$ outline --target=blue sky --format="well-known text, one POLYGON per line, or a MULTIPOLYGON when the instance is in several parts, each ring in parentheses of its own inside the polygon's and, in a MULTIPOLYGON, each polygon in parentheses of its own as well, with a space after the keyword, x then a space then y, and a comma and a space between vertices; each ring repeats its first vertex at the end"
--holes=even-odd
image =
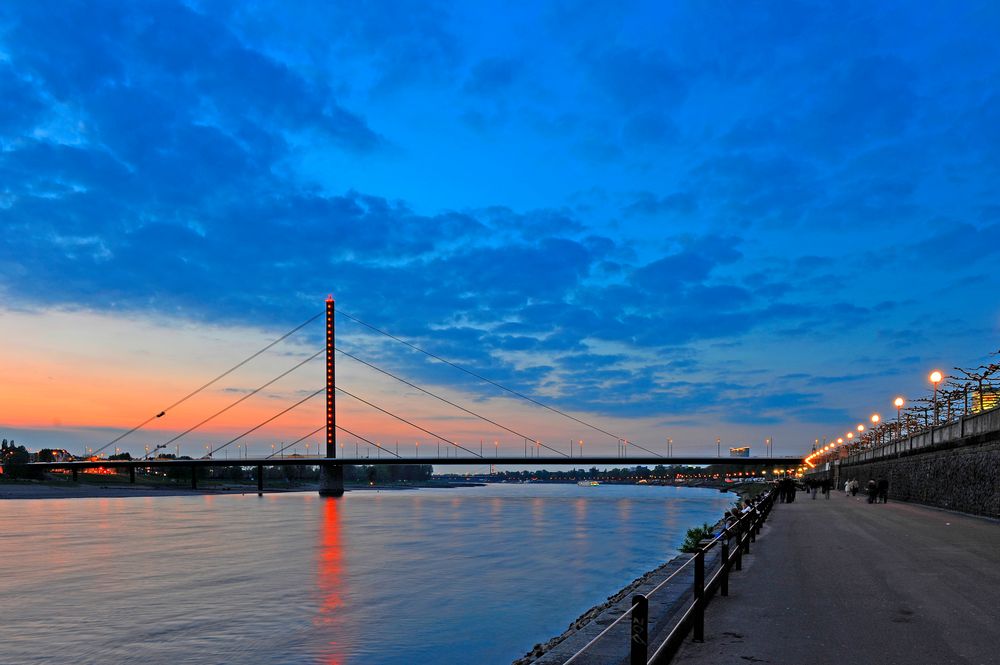
MULTIPOLYGON (((343 309, 538 397, 658 441, 668 430, 694 445, 724 432, 733 443, 773 436, 794 454, 816 437, 837 434, 899 393, 917 395, 929 368, 976 364, 1000 345, 997 262, 1000 253, 1000 10, 995 3, 564 3, 14 2, 0 9, 0 307, 9 317, 59 312, 120 318, 122 327, 154 320, 184 327, 257 331, 263 340, 316 312, 330 291, 343 309)), ((384 366, 488 404, 489 394, 404 352, 358 339, 384 366)), ((0 327, 0 339, 10 355, 26 342, 21 324, 0 327)), ((188 363, 196 385, 205 366, 178 356, 175 365, 188 363)), ((27 426, 16 414, 0 413, 0 424, 27 426)), ((97 336, 89 353, 114 356, 97 336)))

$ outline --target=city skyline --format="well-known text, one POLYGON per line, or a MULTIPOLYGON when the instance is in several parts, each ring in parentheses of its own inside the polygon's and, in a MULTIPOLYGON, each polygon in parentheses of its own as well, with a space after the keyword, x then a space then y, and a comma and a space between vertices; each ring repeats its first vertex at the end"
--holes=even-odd
MULTIPOLYGON (((837 435, 875 410, 891 416, 893 397, 925 395, 928 372, 981 364, 997 346, 1000 318, 993 262, 1000 251, 1000 203, 997 199, 1000 58, 990 30, 1000 16, 987 2, 958 10, 944 5, 787 5, 780 14, 682 3, 669 8, 638 5, 578 15, 557 3, 496 8, 412 5, 366 17, 328 6, 107 6, 99 10, 17 3, 0 10, 1 175, 0 361, 5 369, 0 426, 4 436, 35 447, 101 445, 321 309, 326 294, 335 293, 339 308, 476 371, 660 450, 669 435, 679 454, 723 443, 761 448, 773 436, 776 454, 801 454, 816 437, 837 435)), ((547 441, 583 440, 613 450, 615 443, 483 391, 471 382, 375 339, 345 320, 339 338, 366 358, 507 423, 515 419, 547 441)), ((122 447, 160 442, 309 355, 323 343, 319 324, 253 369, 221 384, 198 405, 122 447)), ((341 358, 337 379, 466 441, 501 438, 341 358)), ((224 440, 323 383, 319 360, 200 437, 224 440)), ((343 416, 378 441, 428 441, 341 401, 343 416)), ((323 423, 320 400, 265 436, 289 441, 323 423)))

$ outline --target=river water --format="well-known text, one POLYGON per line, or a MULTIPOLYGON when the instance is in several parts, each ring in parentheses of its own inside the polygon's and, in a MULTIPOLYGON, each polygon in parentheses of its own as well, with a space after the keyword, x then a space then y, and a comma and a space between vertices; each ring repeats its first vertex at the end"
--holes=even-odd
POLYGON ((718 518, 735 497, 712 490, 650 486, 494 485, 477 488, 350 492, 341 499, 323 499, 312 493, 103 499, 22 500, 5 502, 0 541, 0 664, 46 663, 241 664, 391 664, 442 663, 507 664, 537 644, 563 631, 571 620, 644 572, 673 556, 688 527, 718 518))

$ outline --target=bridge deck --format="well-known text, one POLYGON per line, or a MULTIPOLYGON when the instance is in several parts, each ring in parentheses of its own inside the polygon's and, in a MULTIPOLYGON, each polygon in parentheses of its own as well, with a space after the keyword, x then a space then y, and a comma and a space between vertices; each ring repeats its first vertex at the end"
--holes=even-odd
POLYGON ((1000 523, 903 503, 868 505, 864 497, 848 498, 836 491, 829 500, 812 500, 802 492, 792 504, 777 504, 761 541, 731 582, 729 598, 716 598, 706 612, 706 642, 685 644, 674 663, 684 664, 757 662, 843 665, 847 663, 924 663, 975 664, 996 663, 1000 626, 1000 565, 1000 523))
POLYGON ((743 457, 664 457, 646 456, 612 457, 608 456, 594 457, 492 457, 397 457, 386 455, 381 457, 361 458, 286 457, 238 459, 221 457, 183 460, 111 460, 64 462, 38 462, 30 465, 54 469, 63 468, 176 466, 285 466, 330 464, 341 465, 382 464, 422 464, 445 465, 531 465, 537 468, 556 466, 590 467, 595 466, 676 465, 700 465, 719 464, 749 466, 772 465, 784 468, 798 465, 802 461, 796 457, 749 458, 743 457))

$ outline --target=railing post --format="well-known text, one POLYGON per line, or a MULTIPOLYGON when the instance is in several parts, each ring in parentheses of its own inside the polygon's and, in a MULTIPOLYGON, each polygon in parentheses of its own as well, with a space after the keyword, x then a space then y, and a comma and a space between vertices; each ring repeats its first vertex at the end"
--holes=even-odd
POLYGON ((720 593, 724 597, 728 596, 728 575, 730 564, 730 554, 728 538, 728 528, 724 531, 724 536, 721 542, 721 549, 722 565, 720 593))
POLYGON ((630 646, 630 665, 646 665, 648 657, 648 598, 641 594, 635 594, 632 598, 631 633, 630 646))
POLYGON ((743 549, 744 549, 742 540, 743 538, 743 526, 742 521, 738 520, 736 526, 736 555, 737 553, 736 562, 736 570, 738 571, 742 570, 742 561, 743 549))
POLYGON ((703 549, 699 549, 695 556, 694 587, 695 607, 693 617, 693 625, 694 641, 699 642, 704 642, 704 597, 705 593, 704 584, 705 580, 704 561, 705 556, 703 549))
POLYGON ((257 465, 256 469, 257 481, 257 488, 259 496, 263 494, 264 481, 263 474, 263 465, 257 465))

